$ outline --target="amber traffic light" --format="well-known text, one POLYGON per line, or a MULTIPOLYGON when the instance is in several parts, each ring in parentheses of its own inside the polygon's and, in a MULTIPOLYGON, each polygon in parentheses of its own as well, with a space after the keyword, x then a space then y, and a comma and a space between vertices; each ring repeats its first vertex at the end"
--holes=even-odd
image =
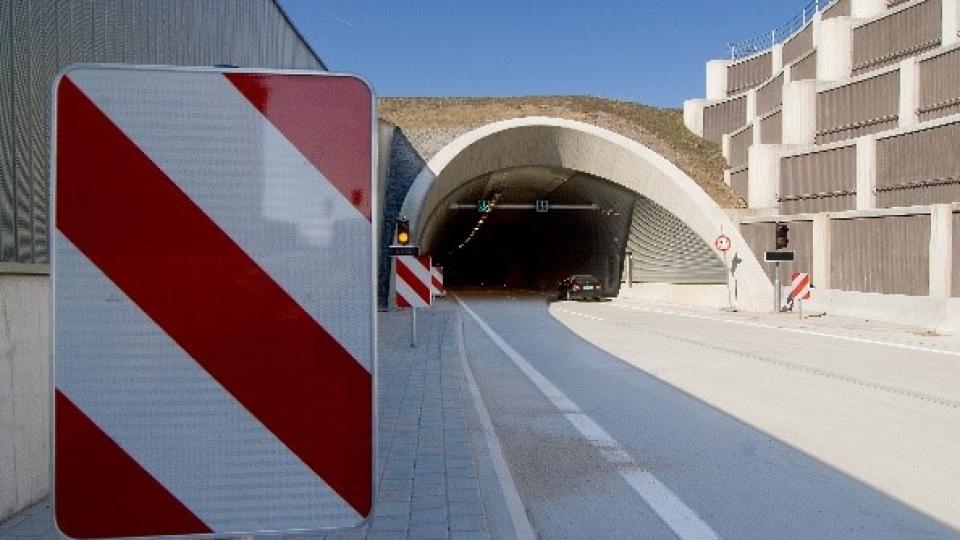
POLYGON ((410 240, 409 221, 405 218, 401 218, 397 220, 397 243, 400 245, 408 245, 410 240))

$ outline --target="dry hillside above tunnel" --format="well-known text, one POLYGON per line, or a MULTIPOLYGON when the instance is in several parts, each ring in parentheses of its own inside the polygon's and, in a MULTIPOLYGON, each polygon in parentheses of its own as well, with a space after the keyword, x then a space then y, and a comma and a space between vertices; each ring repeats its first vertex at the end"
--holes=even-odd
POLYGON ((660 109, 635 103, 588 97, 519 97, 515 98, 380 98, 379 113, 382 118, 400 127, 418 152, 427 160, 456 137, 484 124, 517 117, 546 116, 582 121, 613 131, 641 143, 668 159, 691 177, 722 207, 744 207, 744 202, 723 181, 724 160, 719 146, 691 133, 684 125, 682 111, 677 109, 660 109))

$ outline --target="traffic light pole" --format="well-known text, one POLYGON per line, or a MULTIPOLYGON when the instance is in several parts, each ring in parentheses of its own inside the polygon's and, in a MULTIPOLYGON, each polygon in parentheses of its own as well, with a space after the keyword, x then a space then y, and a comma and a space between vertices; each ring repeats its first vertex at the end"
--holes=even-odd
POLYGON ((774 278, 775 296, 774 294, 775 308, 774 313, 779 313, 781 304, 781 298, 780 269, 780 261, 775 262, 775 274, 774 278))

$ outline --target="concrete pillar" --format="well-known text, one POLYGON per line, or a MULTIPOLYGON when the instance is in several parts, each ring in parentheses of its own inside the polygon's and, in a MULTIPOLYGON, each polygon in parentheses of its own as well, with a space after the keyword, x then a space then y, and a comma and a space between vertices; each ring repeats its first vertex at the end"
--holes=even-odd
POLYGON ((751 145, 755 145, 762 144, 762 121, 758 118, 752 122, 752 138, 751 145))
POLYGON ((850 7, 851 16, 857 18, 870 18, 878 16, 887 11, 886 0, 851 0, 850 7))
POLYGON ((857 185, 856 206, 857 210, 866 210, 876 208, 877 162, 877 140, 871 136, 865 136, 857 139, 856 148, 856 165, 857 185))
POLYGON ((728 168, 726 168, 723 172, 723 178, 724 182, 728 187, 732 186, 732 170, 728 168))
POLYGON ((899 95, 898 126, 902 128, 916 125, 919 121, 919 117, 918 110, 920 105, 919 70, 919 64, 915 56, 914 57, 901 61, 899 72, 899 95))
POLYGON ((783 67, 782 53, 783 49, 783 44, 775 44, 771 49, 772 74, 777 74, 783 67))
POLYGON ((814 144, 816 137, 816 117, 817 113, 816 86, 816 81, 807 80, 785 83, 783 89, 782 122, 782 144, 814 144))
POLYGON ((942 12, 942 28, 941 32, 942 46, 947 46, 952 45, 960 41, 960 0, 941 0, 942 12))
POLYGON ((746 123, 750 123, 752 121, 758 116, 757 111, 757 89, 752 89, 747 91, 746 100, 746 123))
POLYGON ((723 134, 721 137, 721 147, 722 155, 728 164, 730 163, 731 155, 731 134, 723 134))
POLYGON ((703 136, 703 113, 705 108, 714 102, 704 99, 691 99, 684 101, 684 124, 693 133, 701 137, 703 136))
POLYGON ((732 60, 712 60, 707 62, 706 69, 706 98, 712 100, 721 100, 727 98, 728 79, 727 75, 728 73, 727 69, 732 64, 732 60))
POLYGON ((937 204, 931 206, 931 218, 930 223, 931 227, 929 249, 929 295, 935 297, 950 297, 952 292, 951 288, 952 280, 953 213, 951 204, 937 204))
POLYGON ((781 158, 783 151, 781 145, 760 145, 752 145, 748 151, 748 207, 752 209, 760 209, 776 213, 779 209, 778 196, 780 181, 781 158))
POLYGON ((832 223, 831 216, 826 213, 819 213, 814 216, 812 227, 812 262, 811 277, 812 283, 816 288, 826 289, 831 287, 832 247, 832 223))
POLYGON ((792 65, 788 65, 783 67, 783 80, 784 84, 788 83, 792 81, 792 65))
POLYGON ((849 17, 835 17, 821 22, 819 26, 817 49, 816 79, 822 81, 838 81, 850 78, 852 70, 852 27, 860 20, 849 17))

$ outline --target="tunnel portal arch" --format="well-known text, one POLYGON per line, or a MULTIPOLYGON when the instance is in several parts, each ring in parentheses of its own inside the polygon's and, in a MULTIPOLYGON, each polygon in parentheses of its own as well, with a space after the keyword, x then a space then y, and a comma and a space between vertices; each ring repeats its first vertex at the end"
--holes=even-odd
MULTIPOLYGON (((536 167, 574 171, 609 181, 654 203, 674 216, 709 246, 720 233, 729 237, 733 243, 728 257, 742 260, 735 271, 738 284, 737 307, 753 311, 767 311, 772 300, 772 285, 733 221, 693 180, 665 158, 636 141, 602 128, 578 121, 548 117, 524 117, 490 123, 463 134, 445 146, 431 159, 413 182, 404 200, 401 213, 410 219, 414 236, 424 253, 430 253, 436 246, 441 219, 451 196, 459 189, 478 178, 498 171, 536 167)), ((661 249, 672 249, 665 244, 661 249)))

